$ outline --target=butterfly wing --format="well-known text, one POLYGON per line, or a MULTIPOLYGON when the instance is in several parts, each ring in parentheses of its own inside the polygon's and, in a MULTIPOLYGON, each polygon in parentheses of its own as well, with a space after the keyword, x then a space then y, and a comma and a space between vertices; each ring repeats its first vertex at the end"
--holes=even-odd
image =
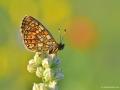
POLYGON ((39 21, 34 18, 30 16, 26 16, 23 20, 22 22, 21 29, 22 29, 21 32, 24 40, 25 46, 31 51, 36 52, 40 51, 38 52, 51 52, 52 50, 52 53, 56 52, 58 49, 58 45, 54 38, 53 37, 50 33, 39 21))

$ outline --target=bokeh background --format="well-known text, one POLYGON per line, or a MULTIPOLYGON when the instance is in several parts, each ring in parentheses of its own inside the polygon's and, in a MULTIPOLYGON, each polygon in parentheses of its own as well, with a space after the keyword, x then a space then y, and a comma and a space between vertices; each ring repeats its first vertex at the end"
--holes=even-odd
POLYGON ((116 87, 120 87, 120 1, 118 0, 0 0, 0 90, 31 90, 32 88, 33 82, 39 82, 39 79, 33 74, 28 73, 26 68, 29 59, 33 58, 34 53, 27 51, 25 48, 21 37, 20 30, 21 21, 25 15, 30 15, 36 18, 46 26, 46 27, 52 34, 59 43, 59 37, 58 28, 60 27, 62 31, 65 27, 67 30, 66 34, 64 35, 65 49, 59 53, 59 57, 61 58, 62 62, 62 67, 65 76, 64 80, 60 81, 59 86, 59 90, 106 90, 106 86, 110 87, 114 87, 110 90, 115 90, 116 87))

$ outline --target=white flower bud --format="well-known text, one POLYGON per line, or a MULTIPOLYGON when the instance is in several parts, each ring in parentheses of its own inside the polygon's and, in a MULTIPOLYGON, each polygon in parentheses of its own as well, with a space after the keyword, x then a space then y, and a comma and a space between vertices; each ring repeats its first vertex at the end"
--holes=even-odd
POLYGON ((46 68, 43 73, 43 77, 45 82, 51 81, 52 79, 54 74, 50 68, 46 68))
POLYGON ((60 80, 64 78, 64 75, 60 67, 59 67, 54 70, 55 74, 54 76, 56 80, 60 80))
POLYGON ((34 61, 35 61, 37 65, 41 64, 42 60, 39 55, 39 51, 38 53, 37 51, 34 57, 34 61))
POLYGON ((44 58, 46 59, 42 60, 42 64, 43 68, 49 68, 50 67, 50 63, 48 59, 49 58, 44 58))
POLYGON ((34 60, 32 58, 29 62, 29 64, 27 66, 27 70, 31 73, 35 72, 37 67, 37 66, 34 60))
POLYGON ((48 86, 50 90, 58 90, 57 86, 57 82, 55 81, 51 81, 48 86))
POLYGON ((64 76, 62 72, 57 72, 55 75, 56 80, 60 80, 64 78, 64 76))
POLYGON ((36 84, 34 82, 33 89, 34 90, 48 90, 45 84, 44 83, 36 84))
POLYGON ((37 67, 36 73, 36 77, 37 75, 40 79, 43 75, 43 71, 44 71, 42 67, 37 67))
POLYGON ((38 53, 40 52, 36 52, 36 55, 35 53, 34 59, 30 60, 28 65, 27 66, 27 70, 32 73, 35 72, 37 77, 39 77, 41 79, 41 83, 38 84, 34 83, 33 88, 33 90, 58 90, 57 84, 58 80, 60 80, 64 78, 64 76, 61 69, 60 64, 61 64, 61 60, 54 54, 46 54, 42 56, 38 53))
POLYGON ((55 58, 55 54, 49 54, 48 57, 51 61, 52 60, 55 58))
POLYGON ((61 63, 60 59, 57 57, 55 57, 53 61, 53 65, 57 67, 59 67, 61 63))

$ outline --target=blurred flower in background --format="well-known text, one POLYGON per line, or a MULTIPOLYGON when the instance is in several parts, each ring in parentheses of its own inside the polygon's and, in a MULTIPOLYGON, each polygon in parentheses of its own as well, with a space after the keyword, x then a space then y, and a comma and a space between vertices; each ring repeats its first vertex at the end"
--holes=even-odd
POLYGON ((97 38, 98 40, 97 36, 98 34, 96 29, 97 29, 94 22, 88 18, 86 17, 77 17, 73 19, 73 21, 72 19, 68 25, 68 30, 66 34, 68 35, 66 35, 68 39, 70 44, 71 44, 71 46, 75 48, 79 48, 81 50, 86 50, 94 46, 95 46, 96 42, 97 38))

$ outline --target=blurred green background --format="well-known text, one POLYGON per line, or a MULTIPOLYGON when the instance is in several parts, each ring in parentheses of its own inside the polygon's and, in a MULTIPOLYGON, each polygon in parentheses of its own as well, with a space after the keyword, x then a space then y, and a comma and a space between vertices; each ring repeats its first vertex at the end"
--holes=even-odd
POLYGON ((59 55, 62 61, 62 67, 65 75, 64 80, 60 81, 59 86, 59 90, 106 90, 105 86, 112 87, 110 90, 116 90, 115 87, 116 87, 120 87, 120 4, 120 0, 0 0, 0 90, 32 90, 33 82, 39 82, 39 79, 33 74, 28 73, 26 68, 28 63, 29 59, 33 58, 34 53, 27 51, 24 47, 20 32, 20 27, 22 19, 26 15, 30 15, 36 18, 46 26, 50 31, 58 42, 59 41, 59 37, 58 29, 60 26, 63 30, 65 27, 67 31, 64 37, 65 49, 59 53, 59 55))

